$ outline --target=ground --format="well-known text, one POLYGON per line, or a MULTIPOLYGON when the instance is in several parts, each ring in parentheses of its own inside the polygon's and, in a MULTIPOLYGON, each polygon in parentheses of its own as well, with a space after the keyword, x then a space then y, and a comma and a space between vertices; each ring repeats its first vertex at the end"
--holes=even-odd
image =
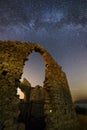
POLYGON ((80 130, 87 130, 87 115, 79 114, 77 115, 78 119, 78 120, 80 124, 80 130))

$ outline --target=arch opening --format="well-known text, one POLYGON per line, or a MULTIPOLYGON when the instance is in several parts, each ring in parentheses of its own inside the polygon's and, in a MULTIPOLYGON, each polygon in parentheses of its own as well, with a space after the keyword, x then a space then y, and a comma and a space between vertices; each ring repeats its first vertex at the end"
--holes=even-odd
MULTIPOLYGON (((31 85, 31 87, 34 87, 38 85, 42 87, 43 87, 43 83, 45 79, 45 64, 43 59, 41 55, 38 53, 34 51, 28 56, 28 60, 26 61, 25 62, 23 70, 22 78, 21 76, 20 82, 22 82, 24 78, 28 80, 31 85)), ((20 88, 17 89, 17 94, 18 94, 20 99, 23 99, 24 97, 24 95, 20 88)))
POLYGON ((33 51, 28 57, 28 59, 25 63, 22 76, 21 80, 24 78, 28 79, 28 80, 31 84, 32 87, 34 87, 39 84, 39 85, 43 86, 43 83, 45 75, 45 71, 43 70, 45 70, 45 66, 44 61, 40 54, 36 52, 33 51))

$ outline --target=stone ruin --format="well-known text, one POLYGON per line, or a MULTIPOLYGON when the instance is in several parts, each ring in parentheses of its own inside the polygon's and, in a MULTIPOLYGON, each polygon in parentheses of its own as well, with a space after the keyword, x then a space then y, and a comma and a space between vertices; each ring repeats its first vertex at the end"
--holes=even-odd
POLYGON ((77 126, 77 119, 72 100, 66 76, 62 69, 47 51, 41 46, 35 43, 26 42, 14 41, 0 41, 0 130, 26 130, 25 126, 23 123, 19 123, 18 121, 18 117, 20 113, 19 105, 20 101, 20 100, 17 94, 17 89, 20 85, 21 90, 25 92, 25 96, 24 100, 28 102, 29 102, 29 99, 34 100, 36 95, 34 95, 34 91, 33 90, 30 94, 30 88, 27 88, 28 92, 24 91, 27 89, 23 89, 23 83, 21 86, 20 80, 22 75, 25 62, 27 59, 29 55, 33 51, 40 53, 45 62, 45 78, 43 88, 42 87, 41 91, 39 86, 37 86, 35 91, 36 93, 39 87, 40 94, 42 95, 41 101, 42 99, 44 102, 44 106, 43 104, 44 109, 45 121, 46 125, 45 130, 68 130, 75 129, 77 126))

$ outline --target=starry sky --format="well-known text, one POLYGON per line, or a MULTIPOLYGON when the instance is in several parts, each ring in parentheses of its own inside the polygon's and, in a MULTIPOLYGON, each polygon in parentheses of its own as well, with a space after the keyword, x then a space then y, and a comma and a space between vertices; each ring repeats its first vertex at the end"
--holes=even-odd
MULTIPOLYGON (((62 70, 66 73, 72 96, 73 100, 79 99, 82 98, 87 98, 87 0, 0 0, 0 40, 20 40, 25 41, 36 42, 45 47, 48 51, 58 63, 58 64, 62 66, 62 70)), ((42 83, 44 80, 45 71, 44 68, 45 68, 43 59, 41 58, 40 54, 33 52, 30 56, 29 61, 25 62, 24 72, 23 76, 28 78, 28 79, 31 83, 32 87, 38 84, 42 85, 42 83)))

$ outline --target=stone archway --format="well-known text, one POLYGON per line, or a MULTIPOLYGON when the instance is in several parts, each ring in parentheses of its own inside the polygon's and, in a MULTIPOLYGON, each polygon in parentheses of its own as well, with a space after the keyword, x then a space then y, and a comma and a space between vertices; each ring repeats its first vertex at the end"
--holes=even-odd
POLYGON ((0 122, 4 128, 4 130, 8 130, 6 129, 13 130, 17 130, 18 128, 17 121, 16 123, 20 110, 19 112, 18 106, 19 100, 16 94, 17 93, 17 89, 16 89, 19 83, 19 80, 22 74, 23 70, 23 66, 29 54, 32 53, 33 50, 40 53, 45 62, 45 79, 43 88, 45 92, 46 92, 48 96, 49 97, 45 99, 44 110, 44 112, 46 116, 46 130, 55 130, 59 129, 60 130, 74 128, 77 126, 77 120, 76 116, 72 102, 71 95, 70 93, 68 84, 65 73, 63 72, 61 68, 48 52, 41 46, 35 43, 31 43, 16 41, 0 41, 0 86, 1 84, 0 93, 0 99, 1 113, 0 122))

